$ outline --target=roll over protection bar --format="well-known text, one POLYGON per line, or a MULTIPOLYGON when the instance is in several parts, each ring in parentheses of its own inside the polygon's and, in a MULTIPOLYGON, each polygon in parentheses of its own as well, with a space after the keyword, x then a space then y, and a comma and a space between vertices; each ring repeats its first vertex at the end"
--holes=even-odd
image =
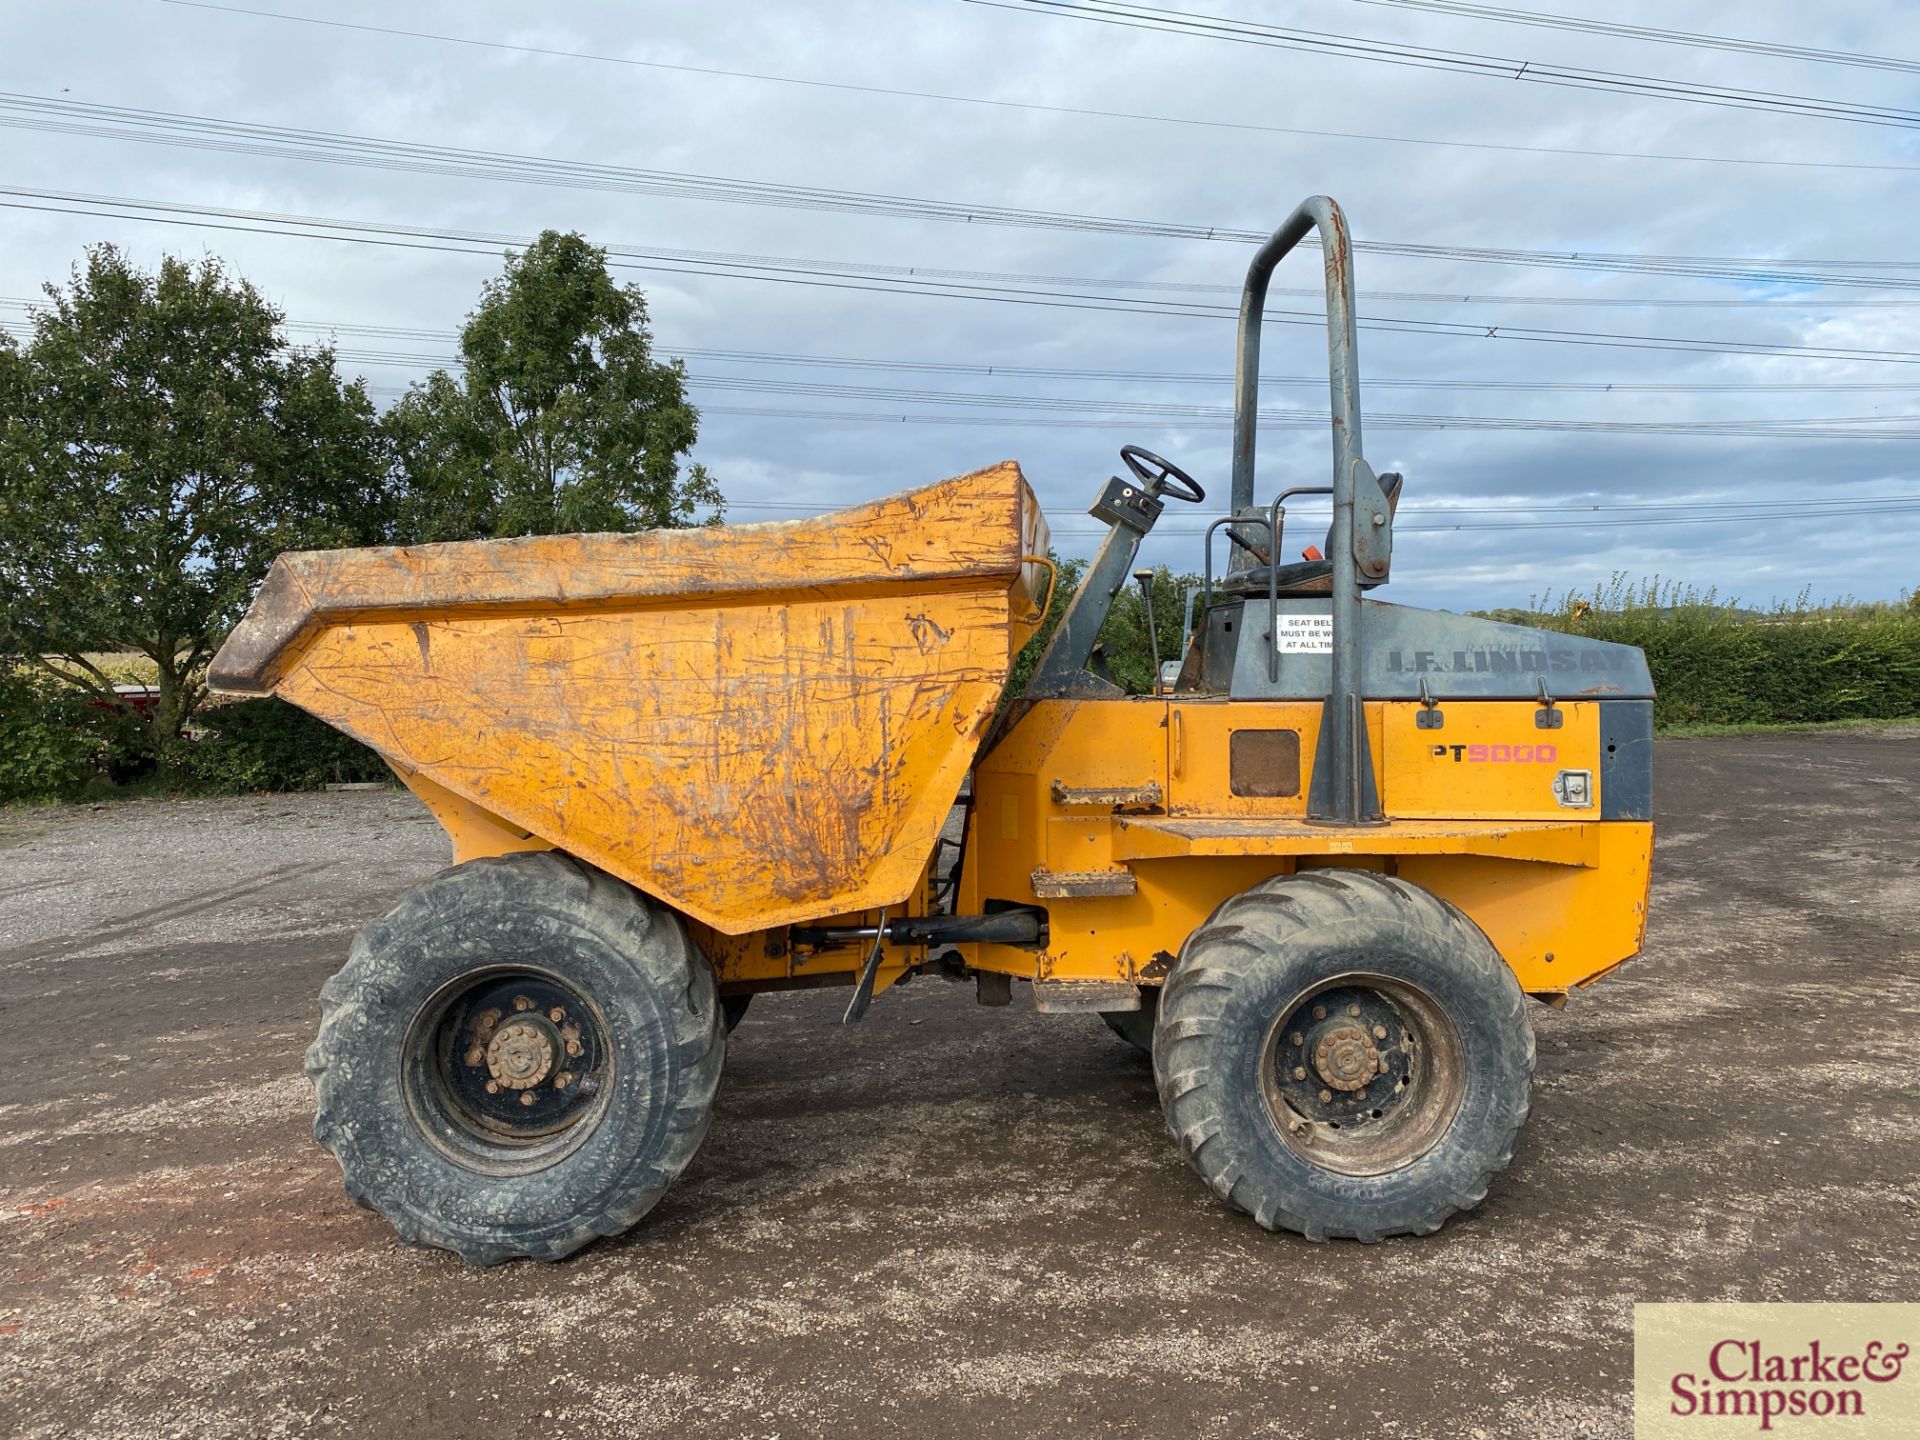
POLYGON ((1304 201, 1255 253, 1246 277, 1239 314, 1229 517, 1253 511, 1261 328, 1270 278, 1279 261, 1317 228, 1324 256, 1333 461, 1331 686, 1325 704, 1309 794, 1308 819, 1322 823, 1348 825, 1383 823, 1360 693, 1365 641, 1360 579, 1384 580, 1390 562, 1392 513, 1379 482, 1363 458, 1351 244, 1345 215, 1331 198, 1317 195, 1304 201))

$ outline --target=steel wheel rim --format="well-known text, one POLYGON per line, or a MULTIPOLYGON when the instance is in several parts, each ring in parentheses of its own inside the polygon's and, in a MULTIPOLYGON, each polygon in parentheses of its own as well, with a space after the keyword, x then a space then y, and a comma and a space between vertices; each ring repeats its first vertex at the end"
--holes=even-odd
POLYGON ((521 1174, 551 1166, 586 1142, 606 1113, 615 1080, 614 1053, 603 1012, 572 985, 539 966, 502 964, 475 969, 445 984, 415 1014, 402 1049, 400 1087, 412 1120, 438 1151, 462 1167, 489 1175, 521 1174))
POLYGON ((1380 1175, 1406 1168, 1431 1151, 1446 1133, 1465 1098, 1466 1072, 1458 1028, 1428 991, 1405 979, 1357 969, 1313 984, 1281 1004, 1266 1035, 1259 1058, 1262 1097, 1279 1137, 1289 1150, 1322 1169, 1348 1176, 1380 1175))

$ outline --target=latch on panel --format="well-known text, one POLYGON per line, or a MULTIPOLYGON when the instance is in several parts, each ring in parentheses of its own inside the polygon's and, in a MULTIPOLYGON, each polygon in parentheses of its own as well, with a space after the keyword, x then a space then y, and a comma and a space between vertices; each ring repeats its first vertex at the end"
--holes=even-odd
POLYGON ((1562 807, 1584 809, 1592 807, 1592 772, 1588 770, 1561 770, 1556 775, 1553 784, 1553 791, 1558 802, 1562 807))
POLYGON ((1564 727, 1564 713, 1557 708, 1557 703, 1549 691, 1545 677, 1538 677, 1538 696, 1541 703, 1535 714, 1535 724, 1537 729, 1557 729, 1564 727))
POLYGON ((1438 707, 1439 703, 1433 696, 1427 679, 1423 676, 1420 681, 1420 703, 1422 708, 1415 717, 1416 728, 1430 730, 1444 729, 1445 720, 1444 713, 1438 707))

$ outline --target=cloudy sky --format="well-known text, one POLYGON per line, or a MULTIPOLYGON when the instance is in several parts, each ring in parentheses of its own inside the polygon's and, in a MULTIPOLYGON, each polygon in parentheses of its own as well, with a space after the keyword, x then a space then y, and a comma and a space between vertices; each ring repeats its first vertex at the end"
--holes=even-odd
MULTIPOLYGON (((1307 194, 1336 196, 1363 245, 1446 247, 1443 255, 1359 254, 1361 338, 1368 459, 1408 475, 1389 599, 1459 607, 1513 604, 1624 573, 1687 581, 1758 603, 1797 595, 1891 598, 1920 582, 1920 186, 1920 44, 1900 0, 1736 7, 1699 0, 1538 0, 1561 13, 1765 43, 1732 49, 1497 22, 1425 0, 1154 0, 1234 22, 1242 40, 1168 31, 1166 19, 1104 24, 1023 0, 808 0, 764 5, 259 0, 234 7, 149 0, 0 5, 0 298, 22 300, 101 239, 150 262, 164 252, 221 255, 283 308, 305 342, 325 328, 382 404, 443 358, 506 238, 566 227, 627 252, 665 353, 686 353, 704 415, 699 451, 742 521, 813 512, 1015 457, 1044 500, 1062 552, 1087 553, 1097 532, 1084 511, 1125 441, 1141 443, 1191 470, 1211 492, 1203 513, 1173 506, 1147 554, 1179 570, 1199 569, 1199 529, 1225 499, 1234 300, 1251 247, 1219 232, 1269 231, 1307 194), (1328 51, 1352 38, 1447 54, 1410 67, 1328 51), (1740 109, 1633 92, 1705 87, 1759 92, 1740 109), (1342 37, 1309 50, 1246 42, 1249 25, 1342 37), (394 227, 383 234, 262 220, 262 214, 394 227), (867 200, 820 207, 824 190, 938 203, 934 208, 867 200), (1845 65, 1777 53, 1787 45, 1875 58, 1845 65), (1607 73, 1582 85, 1548 84, 1558 66, 1607 73), (1061 215, 1146 222, 1090 229, 1061 215), (1569 265, 1567 255, 1659 257, 1569 265), (1459 251, 1525 251, 1493 263, 1459 251)), ((1260 493, 1327 477, 1323 332, 1288 315, 1319 302, 1276 292, 1268 330, 1260 493)), ((1318 285, 1315 255, 1284 264, 1276 289, 1318 285)))

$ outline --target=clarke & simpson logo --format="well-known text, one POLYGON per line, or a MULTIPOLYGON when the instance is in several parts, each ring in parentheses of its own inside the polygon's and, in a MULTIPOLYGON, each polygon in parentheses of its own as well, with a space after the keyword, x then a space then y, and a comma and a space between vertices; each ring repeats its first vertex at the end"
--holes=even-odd
POLYGON ((1770 1353, 1759 1341, 1728 1339, 1717 1340, 1707 1352, 1705 1373, 1678 1373, 1670 1381, 1671 1413, 1678 1416, 1748 1416, 1758 1418, 1760 1431, 1771 1430, 1779 1417, 1865 1416, 1867 1394, 1873 1385, 1890 1383, 1900 1378, 1910 1347, 1905 1342, 1892 1347, 1872 1340, 1858 1353, 1830 1354, 1816 1338, 1792 1356, 1770 1353))
POLYGON ((1635 1306, 1635 1434, 1642 1439, 1774 1434, 1815 1437, 1887 1437, 1920 1435, 1920 1380, 1911 1361, 1920 1326, 1920 1305, 1649 1304, 1635 1306))

